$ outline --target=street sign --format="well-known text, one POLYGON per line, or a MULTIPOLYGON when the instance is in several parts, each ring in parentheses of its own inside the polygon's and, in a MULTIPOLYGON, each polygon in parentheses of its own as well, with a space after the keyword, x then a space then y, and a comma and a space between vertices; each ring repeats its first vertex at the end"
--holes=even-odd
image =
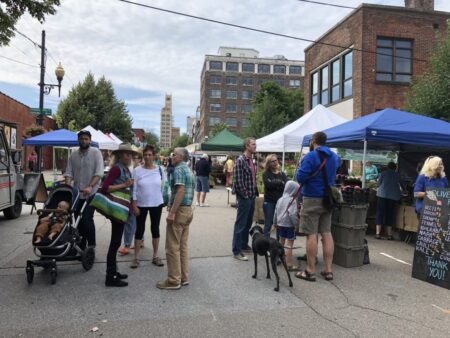
POLYGON ((51 116, 52 114, 52 110, 50 109, 42 109, 42 113, 41 110, 38 108, 30 108, 30 113, 34 114, 35 115, 51 116))

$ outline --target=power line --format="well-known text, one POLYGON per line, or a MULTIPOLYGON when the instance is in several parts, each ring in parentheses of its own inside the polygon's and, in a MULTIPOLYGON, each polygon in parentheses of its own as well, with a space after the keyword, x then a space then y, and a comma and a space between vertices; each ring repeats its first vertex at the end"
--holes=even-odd
POLYGON ((40 45, 34 41, 26 35, 23 33, 22 33, 16 29, 14 29, 17 33, 29 41, 34 45, 36 46, 34 47, 38 47, 41 48, 41 45, 40 45))
POLYGON ((356 9, 356 7, 353 7, 342 5, 328 3, 316 1, 304 0, 297 0, 297 1, 309 3, 315 4, 328 6, 340 8, 349 9, 356 9))
POLYGON ((0 56, 0 57, 8 60, 12 62, 18 63, 24 65, 35 68, 39 68, 39 66, 30 64, 14 59, 1 55, 0 56))
MULTIPOLYGON (((276 36, 300 41, 313 43, 342 49, 355 51, 372 54, 392 57, 391 54, 377 52, 375 51, 366 50, 359 48, 344 46, 331 43, 327 43, 304 38, 283 34, 260 29, 239 25, 221 21, 198 16, 166 9, 158 7, 148 5, 136 2, 127 0, 118 0, 118 1, 129 4, 159 11, 177 15, 204 21, 223 25, 241 29, 276 36)), ((403 59, 421 62, 429 62, 426 60, 409 57, 395 56, 396 59, 403 59)))
MULTIPOLYGON (((21 32, 16 29, 14 29, 17 33, 29 41, 36 47, 42 48, 42 46, 37 43, 30 38, 28 36, 21 32)), ((46 48, 45 53, 46 55, 50 56, 50 57, 55 64, 57 67, 58 65, 58 63, 55 59, 51 54, 48 49, 49 48, 46 48)), ((69 80, 72 84, 73 87, 74 85, 74 83, 70 77, 66 72, 65 75, 69 80)), ((46 62, 47 58, 46 60, 45 58, 45 64, 46 62)), ((51 76, 47 73, 46 71, 47 75, 51 76)))

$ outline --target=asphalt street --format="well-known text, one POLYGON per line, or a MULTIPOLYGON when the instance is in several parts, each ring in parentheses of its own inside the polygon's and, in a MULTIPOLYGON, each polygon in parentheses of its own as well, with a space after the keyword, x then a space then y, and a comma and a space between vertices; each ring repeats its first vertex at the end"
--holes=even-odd
MULTIPOLYGON (((251 278, 253 271, 253 261, 241 262, 231 258, 231 238, 236 210, 227 205, 227 191, 223 188, 215 188, 208 195, 209 208, 196 208, 193 222, 190 229, 190 259, 191 276, 190 285, 176 291, 160 290, 155 287, 156 282, 165 278, 167 268, 151 265, 150 234, 147 226, 143 262, 137 270, 130 269, 131 255, 120 257, 119 271, 129 274, 129 286, 125 288, 108 288, 104 286, 106 252, 109 243, 110 223, 103 216, 96 214, 97 236, 97 251, 96 262, 92 270, 85 272, 79 262, 59 263, 57 284, 51 286, 48 272, 37 267, 33 283, 28 285, 25 273, 26 259, 35 259, 31 244, 31 238, 37 219, 36 214, 30 215, 30 208, 25 206, 21 218, 12 221, 0 218, 0 337, 233 337, 433 337, 450 337, 450 294, 449 290, 411 278, 411 268, 414 246, 398 241, 378 241, 368 234, 371 264, 351 269, 334 266, 335 278, 331 283, 320 278, 314 283, 293 278, 294 286, 289 289, 286 275, 280 268, 281 284, 280 292, 273 291, 275 279, 266 280, 264 259, 259 260, 259 275, 257 280, 251 278)), ((295 254, 304 254, 304 238, 297 238, 295 254)), ((160 256, 164 258, 165 211, 161 227, 162 234, 160 256)), ((321 253, 317 270, 322 269, 321 253)))

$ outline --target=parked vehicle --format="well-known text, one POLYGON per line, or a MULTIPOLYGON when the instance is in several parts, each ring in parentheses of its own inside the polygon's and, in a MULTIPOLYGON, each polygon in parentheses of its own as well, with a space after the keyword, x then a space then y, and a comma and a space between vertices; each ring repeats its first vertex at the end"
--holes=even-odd
POLYGON ((23 196, 23 175, 20 174, 20 165, 16 165, 20 163, 21 151, 14 151, 12 152, 6 139, 4 129, 0 126, 0 211, 3 211, 6 218, 10 219, 14 219, 21 216, 23 196))

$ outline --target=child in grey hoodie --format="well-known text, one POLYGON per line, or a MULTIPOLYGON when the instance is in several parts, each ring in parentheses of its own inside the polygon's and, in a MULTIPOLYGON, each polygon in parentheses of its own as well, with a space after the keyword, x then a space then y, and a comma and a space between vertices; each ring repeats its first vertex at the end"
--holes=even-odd
POLYGON ((287 239, 287 248, 285 251, 286 257, 286 261, 289 271, 297 271, 299 270, 298 266, 293 266, 292 249, 295 238, 295 228, 299 221, 297 199, 300 187, 298 183, 293 181, 288 181, 285 186, 282 197, 278 200, 276 205, 273 223, 277 230, 277 237, 279 237, 280 245, 281 243, 284 247, 287 239))

